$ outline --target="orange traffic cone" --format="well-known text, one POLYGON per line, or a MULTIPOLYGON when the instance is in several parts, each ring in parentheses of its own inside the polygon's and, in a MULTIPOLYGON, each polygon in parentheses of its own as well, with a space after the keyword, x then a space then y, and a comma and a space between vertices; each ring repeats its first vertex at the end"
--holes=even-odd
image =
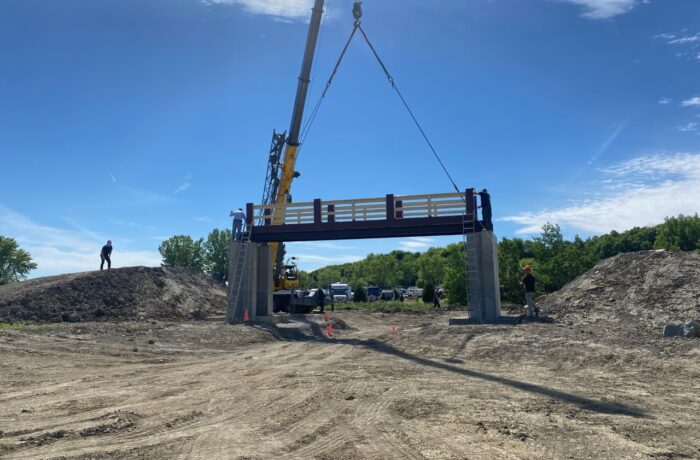
POLYGON ((247 307, 244 311, 243 321, 246 322, 248 322, 250 320, 249 315, 247 307))
POLYGON ((329 315, 328 313, 324 313, 324 321, 327 321, 325 322, 329 321, 329 315))
POLYGON ((333 333, 332 323, 328 323, 327 330, 327 335, 330 337, 332 337, 333 333))

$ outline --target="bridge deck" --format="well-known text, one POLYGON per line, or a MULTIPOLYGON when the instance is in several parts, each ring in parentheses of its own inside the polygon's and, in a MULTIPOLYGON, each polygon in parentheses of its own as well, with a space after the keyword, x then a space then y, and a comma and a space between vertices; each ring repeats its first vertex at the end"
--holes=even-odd
POLYGON ((276 205, 261 205, 247 204, 247 223, 251 231, 251 239, 256 242, 303 241, 421 236, 456 235, 477 231, 481 226, 475 225, 476 209, 473 189, 468 189, 463 193, 447 193, 427 195, 412 195, 396 196, 389 194, 384 197, 347 200, 324 201, 317 199, 312 202, 291 203, 276 205))

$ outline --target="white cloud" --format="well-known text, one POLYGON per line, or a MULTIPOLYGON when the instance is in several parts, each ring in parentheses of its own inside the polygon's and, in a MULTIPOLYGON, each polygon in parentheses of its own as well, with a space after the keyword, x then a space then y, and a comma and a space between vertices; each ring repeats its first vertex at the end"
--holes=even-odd
POLYGON ((678 130, 681 132, 694 132, 698 130, 698 123, 693 122, 689 122, 687 125, 679 127, 678 130))
POLYGON ((407 251, 418 251, 422 249, 426 249, 430 247, 434 243, 434 239, 423 237, 411 237, 402 241, 398 242, 400 249, 407 251))
MULTIPOLYGON (((0 203, 0 234, 16 239, 22 248, 30 252, 31 256, 38 265, 38 269, 31 273, 32 277, 73 272, 88 271, 99 268, 99 252, 106 239, 102 236, 91 231, 68 219, 64 219, 79 230, 76 232, 56 227, 41 224, 5 206, 0 203)), ((130 266, 137 265, 158 266, 162 259, 157 251, 131 250, 126 247, 120 247, 120 240, 114 240, 115 249, 113 256, 113 266, 130 266)))
POLYGON ((113 182, 113 183, 117 183, 117 179, 115 177, 111 172, 108 172, 109 177, 110 177, 113 182))
POLYGON ((175 189, 173 193, 176 194, 188 189, 191 187, 191 183, 189 182, 192 178, 192 174, 188 173, 185 177, 183 183, 175 189))
POLYGON ((662 98, 657 102, 661 105, 667 105, 671 103, 672 101, 672 99, 668 98, 662 98))
POLYGON ((313 0, 203 0, 208 4, 218 4, 241 5, 248 13, 273 16, 279 20, 304 20, 310 17, 313 4, 313 0))
POLYGON ((681 103, 681 106, 687 107, 690 106, 700 106, 700 97, 696 96, 686 100, 681 103))
POLYGON ((513 222, 522 226, 516 233, 521 234, 539 233, 545 222, 558 223, 567 231, 578 231, 590 233, 604 233, 612 230, 623 231, 636 226, 647 226, 662 223, 665 217, 681 214, 693 214, 697 212, 700 201, 700 153, 681 153, 673 155, 652 155, 635 158, 610 167, 601 171, 603 175, 598 186, 586 190, 595 190, 574 204, 558 208, 526 212, 498 219, 504 221, 513 222))
POLYGON ((695 43, 700 41, 700 33, 693 35, 688 35, 680 37, 676 37, 675 35, 670 35, 663 38, 671 38, 668 44, 673 45, 682 45, 695 43))
POLYGON ((605 19, 629 12, 640 2, 637 0, 559 0, 557 1, 570 3, 581 6, 584 8, 583 16, 592 19, 605 19))

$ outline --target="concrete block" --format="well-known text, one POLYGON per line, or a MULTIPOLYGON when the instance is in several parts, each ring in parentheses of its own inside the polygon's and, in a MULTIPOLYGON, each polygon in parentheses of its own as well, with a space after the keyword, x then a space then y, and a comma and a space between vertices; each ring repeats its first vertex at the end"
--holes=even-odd
POLYGON ((470 271, 476 270, 477 276, 469 276, 469 292, 468 305, 470 309, 470 317, 474 322, 493 323, 498 322, 501 314, 500 288, 496 237, 493 232, 485 230, 468 235, 468 248, 475 257, 470 256, 469 260, 475 261, 476 267, 469 267, 470 271))
POLYGON ((273 258, 270 245, 260 243, 257 247, 257 253, 256 288, 257 292, 256 297, 256 317, 272 316, 273 301, 272 290, 273 290, 272 267, 273 258))

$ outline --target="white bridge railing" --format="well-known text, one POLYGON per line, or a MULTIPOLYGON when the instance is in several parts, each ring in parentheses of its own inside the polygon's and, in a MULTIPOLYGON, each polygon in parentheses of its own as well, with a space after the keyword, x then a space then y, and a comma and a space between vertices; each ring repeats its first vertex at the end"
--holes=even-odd
POLYGON ((317 200, 310 202, 289 203, 268 205, 256 205, 252 206, 255 216, 258 225, 306 224, 316 223, 319 216, 322 223, 402 219, 407 218, 423 218, 465 215, 466 211, 466 198, 465 193, 442 193, 438 194, 396 196, 388 195, 383 197, 342 200, 317 200))

